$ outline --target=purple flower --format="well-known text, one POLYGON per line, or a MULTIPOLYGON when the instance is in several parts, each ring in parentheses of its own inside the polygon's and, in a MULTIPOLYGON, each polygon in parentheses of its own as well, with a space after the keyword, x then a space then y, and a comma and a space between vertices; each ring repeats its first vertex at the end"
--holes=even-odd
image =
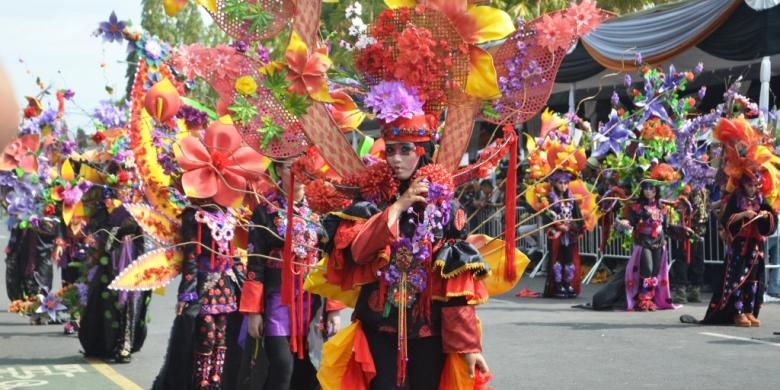
POLYGON ((76 283, 75 286, 77 289, 79 300, 79 304, 84 307, 86 307, 88 298, 88 286, 84 283, 76 283))
POLYGON ((126 105, 122 106, 117 106, 115 103, 105 100, 100 102, 97 108, 93 112, 93 117, 105 128, 112 128, 123 127, 126 125, 127 117, 127 110, 126 105))
POLYGON ((248 43, 242 40, 238 40, 234 42, 233 42, 231 46, 235 48, 237 52, 244 53, 248 48, 248 43))
POLYGON ((595 137, 596 140, 600 141, 600 144, 592 154, 593 157, 600 158, 610 153, 617 153, 623 150, 623 145, 629 138, 633 138, 634 134, 629 130, 625 120, 622 120, 614 109, 610 112, 609 121, 601 126, 595 137))
POLYGON ((116 14, 112 11, 108 21, 101 22, 99 26, 99 34, 103 36, 104 41, 111 42, 121 42, 123 38, 123 31, 127 25, 122 21, 118 21, 116 14))
POLYGON ((205 125, 208 121, 208 117, 206 113, 199 110, 193 107, 187 105, 183 105, 177 114, 178 117, 184 119, 184 120, 188 127, 193 128, 201 127, 205 125))
POLYGON ((78 203, 81 199, 84 193, 79 185, 73 186, 71 188, 70 184, 66 184, 66 189, 64 190, 62 195, 64 204, 70 206, 78 203))
POLYGON ((257 50, 258 59, 259 59, 262 65, 264 65, 270 63, 270 54, 269 50, 264 47, 260 45, 258 45, 256 50, 257 50))
POLYGON ((77 146, 76 142, 71 140, 65 140, 61 142, 60 149, 62 155, 67 156, 74 152, 76 150, 77 146))
POLYGON ((40 298, 40 305, 36 311, 36 313, 42 314, 44 313, 48 315, 53 321, 56 321, 57 315, 57 311, 62 311, 68 308, 62 304, 61 300, 52 293, 50 293, 45 296, 41 295, 40 298))
POLYGON ((694 73, 695 75, 699 75, 703 70, 703 63, 701 62, 699 62, 694 69, 694 73))
POLYGON ((643 64, 643 58, 641 52, 637 52, 635 56, 635 64, 638 65, 639 65, 643 64))
POLYGON ((619 94, 618 96, 617 92, 613 91, 613 93, 611 97, 611 103, 613 107, 617 107, 619 105, 620 101, 619 94))
POLYGON ((38 124, 40 129, 42 129, 48 125, 48 126, 52 125, 56 122, 57 118, 57 111, 53 109, 45 109, 38 118, 38 124))
POLYGON ((630 74, 625 74, 624 80, 624 84, 626 87, 630 87, 632 84, 632 78, 630 74))
POLYGON ((399 118, 411 118, 424 113, 422 108, 423 104, 416 95, 416 91, 407 89, 403 83, 395 81, 383 81, 370 89, 365 100, 365 105, 373 110, 377 117, 386 123, 392 122, 399 118))
POLYGON ((71 99, 75 96, 75 92, 69 89, 68 89, 64 91, 63 96, 66 100, 70 100, 71 99))
POLYGON ((704 98, 706 94, 706 90, 707 90, 706 86, 702 86, 699 90, 698 93, 698 97, 700 100, 704 98))

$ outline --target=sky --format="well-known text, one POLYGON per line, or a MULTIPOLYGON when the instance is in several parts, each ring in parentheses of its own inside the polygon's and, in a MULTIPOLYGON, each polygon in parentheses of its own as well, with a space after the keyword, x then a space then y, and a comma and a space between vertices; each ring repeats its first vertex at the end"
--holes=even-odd
POLYGON ((0 63, 9 76, 20 106, 25 106, 24 96, 37 94, 39 90, 34 80, 38 76, 45 85, 52 85, 54 89, 72 89, 75 93, 74 104, 67 108, 66 119, 72 129, 83 126, 89 129, 89 118, 76 105, 89 112, 102 100, 112 98, 104 91, 107 85, 113 87, 116 92, 113 99, 121 98, 125 85, 125 67, 126 45, 117 43, 104 43, 101 38, 91 36, 101 21, 107 20, 113 9, 120 20, 132 20, 135 25, 140 24, 141 0, 36 0, 14 1, 5 0, 3 10, 0 14, 0 63))

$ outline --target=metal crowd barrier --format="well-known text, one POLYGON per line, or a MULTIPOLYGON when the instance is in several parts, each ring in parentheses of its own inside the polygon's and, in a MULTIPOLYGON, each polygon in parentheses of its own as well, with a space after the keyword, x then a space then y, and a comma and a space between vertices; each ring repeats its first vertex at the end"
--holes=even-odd
MULTIPOLYGON (((540 216, 533 217, 533 212, 519 206, 516 210, 516 222, 528 221, 518 226, 517 231, 518 240, 516 244, 518 248, 528 255, 534 252, 540 252, 542 257, 530 273, 529 277, 534 278, 540 273, 548 260, 549 256, 545 232, 542 228, 543 222, 540 216), (534 234, 527 234, 535 230, 534 234)), ((595 261, 592 267, 582 280, 582 284, 589 284, 596 274, 601 268, 606 258, 621 259, 628 260, 632 251, 623 248, 620 240, 610 240, 604 247, 604 251, 600 250, 601 228, 598 224, 593 231, 585 233, 579 240, 580 256, 593 257, 595 261)), ((722 264, 725 258, 726 248, 718 233, 720 225, 714 213, 710 217, 704 243, 702 247, 704 264, 722 264)), ((472 226, 483 225, 475 232, 495 237, 502 235, 504 226, 502 214, 495 215, 495 207, 484 207, 472 221, 472 226), (491 219, 482 224, 487 218, 491 219)), ((768 237, 767 246, 765 253, 769 254, 769 249, 770 240, 774 240, 780 258, 780 235, 768 237)), ((780 264, 774 264, 767 258, 766 268, 780 268, 780 264)), ((667 240, 667 252, 671 255, 671 242, 667 240)))

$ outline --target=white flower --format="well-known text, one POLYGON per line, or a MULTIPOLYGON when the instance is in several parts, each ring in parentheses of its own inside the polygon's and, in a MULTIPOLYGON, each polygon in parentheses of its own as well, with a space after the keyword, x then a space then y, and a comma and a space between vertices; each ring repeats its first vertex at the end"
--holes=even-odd
POLYGON ((352 16, 358 16, 362 14, 362 5, 358 2, 354 2, 352 5, 348 6, 345 10, 345 14, 348 19, 352 16))
POLYGON ((358 39, 355 45, 355 48, 362 50, 366 48, 367 46, 372 45, 377 41, 372 37, 365 35, 361 35, 358 39))
POLYGON ((357 27, 353 25, 348 30, 349 37, 350 36, 356 36, 360 35, 360 33, 357 27))

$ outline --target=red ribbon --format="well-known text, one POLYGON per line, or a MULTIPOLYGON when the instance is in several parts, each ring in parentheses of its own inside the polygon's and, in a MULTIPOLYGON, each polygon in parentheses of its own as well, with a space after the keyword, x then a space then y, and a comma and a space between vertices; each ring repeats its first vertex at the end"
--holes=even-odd
POLYGON ((282 271, 281 300, 282 304, 289 306, 290 310, 291 329, 290 342, 291 349, 294 353, 298 351, 298 331, 296 301, 294 292, 295 288, 295 283, 293 267, 292 238, 292 233, 294 221, 294 175, 291 171, 288 193, 285 240, 282 255, 282 271))
POLYGON ((505 270, 504 277, 506 281, 514 282, 517 277, 517 272, 515 266, 516 214, 516 198, 517 164, 518 155, 517 146, 517 138, 513 125, 508 125, 504 127, 505 137, 512 138, 508 145, 510 155, 509 159, 505 193, 506 193, 505 216, 505 270))

